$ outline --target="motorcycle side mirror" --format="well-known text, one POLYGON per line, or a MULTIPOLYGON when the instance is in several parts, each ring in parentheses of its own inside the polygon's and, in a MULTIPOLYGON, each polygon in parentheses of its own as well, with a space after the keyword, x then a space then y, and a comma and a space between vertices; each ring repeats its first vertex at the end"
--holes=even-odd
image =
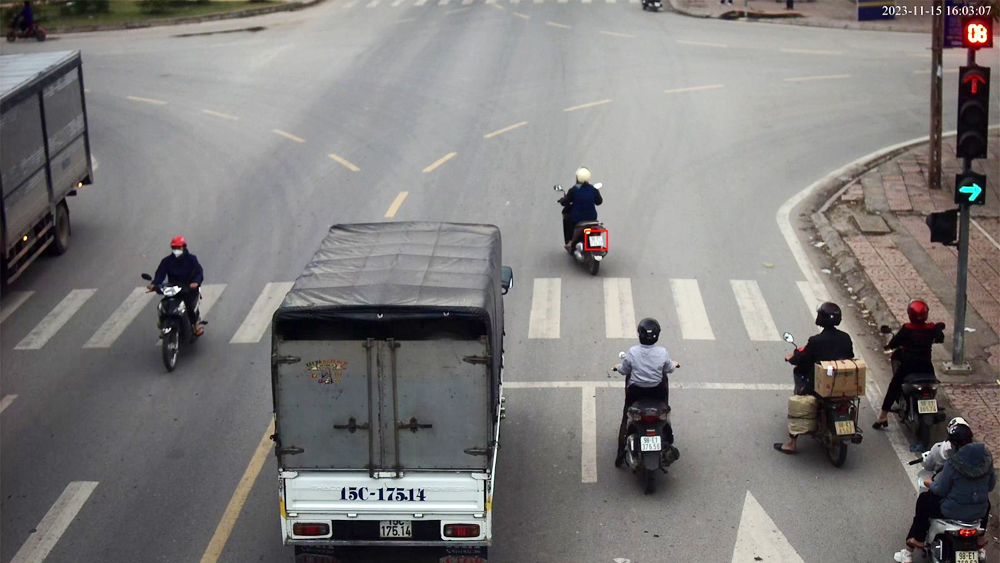
POLYGON ((148 281, 152 281, 153 277, 146 273, 142 273, 141 276, 141 278, 148 281))
POLYGON ((594 185, 595 189, 599 190, 602 188, 603 184, 602 183, 598 183, 594 185))
POLYGON ((553 187, 554 191, 563 191, 561 185, 556 185, 553 187))
POLYGON ((886 325, 881 325, 879 330, 881 334, 890 334, 892 331, 890 327, 886 325))
POLYGON ((784 332, 782 336, 783 338, 786 342, 794 344, 794 339, 791 333, 787 332, 784 332))
POLYGON ((624 351, 620 351, 618 355, 618 356, 620 359, 624 359, 626 357, 626 353, 624 351))
POLYGON ((514 277, 512 268, 506 266, 502 266, 501 273, 501 279, 502 294, 506 295, 510 289, 512 289, 514 282, 514 277))

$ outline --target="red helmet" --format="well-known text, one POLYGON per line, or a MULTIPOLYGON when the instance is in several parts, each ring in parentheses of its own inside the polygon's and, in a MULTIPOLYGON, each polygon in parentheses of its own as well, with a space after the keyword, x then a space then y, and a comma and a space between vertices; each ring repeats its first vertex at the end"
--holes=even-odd
POLYGON ((177 248, 186 247, 186 239, 182 236, 175 236, 171 241, 170 247, 177 248))
POLYGON ((927 322, 929 311, 928 305, 923 300, 917 299, 913 299, 909 304, 907 308, 907 312, 910 322, 915 324, 927 322))

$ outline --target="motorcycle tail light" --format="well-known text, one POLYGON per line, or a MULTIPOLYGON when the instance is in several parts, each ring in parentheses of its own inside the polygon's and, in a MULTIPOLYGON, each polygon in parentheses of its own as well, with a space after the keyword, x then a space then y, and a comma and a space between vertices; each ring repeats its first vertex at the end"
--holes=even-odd
POLYGON ((932 397, 932 394, 929 392, 923 392, 922 395, 923 398, 928 398, 932 397))
POLYGON ((330 525, 327 523, 295 523, 293 526, 293 534, 300 537, 311 536, 326 536, 330 534, 330 525))
POLYGON ((448 524, 444 526, 444 537, 462 538, 466 538, 470 537, 474 538, 480 536, 480 526, 477 524, 448 524))
POLYGON ((972 537, 977 535, 977 530, 975 529, 961 529, 958 531, 958 535, 962 537, 972 537))
POLYGON ((650 429, 646 431, 646 435, 649 436, 655 436, 656 434, 656 430, 654 429, 650 429))
POLYGON ((654 423, 660 420, 660 416, 656 415, 643 415, 640 417, 643 422, 652 423, 654 423))
POLYGON ((844 413, 848 412, 849 407, 849 403, 845 402, 838 404, 837 411, 839 413, 844 413))

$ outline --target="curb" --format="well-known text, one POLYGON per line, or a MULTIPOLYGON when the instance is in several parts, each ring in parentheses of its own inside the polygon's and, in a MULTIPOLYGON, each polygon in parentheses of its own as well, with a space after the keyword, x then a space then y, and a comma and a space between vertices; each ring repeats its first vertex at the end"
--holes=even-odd
MULTIPOLYGON (((738 17, 723 17, 725 13, 717 17, 709 14, 702 14, 693 12, 679 6, 677 0, 670 0, 671 10, 683 16, 702 19, 714 19, 726 21, 743 21, 755 23, 774 23, 782 25, 792 25, 821 28, 889 32, 930 34, 928 31, 903 29, 895 29, 887 27, 883 24, 873 24, 865 25, 859 22, 846 22, 840 23, 811 21, 806 16, 798 17, 768 17, 769 12, 757 12, 757 16, 752 15, 746 18, 738 17)), ((742 13, 742 9, 734 11, 742 13)))
POLYGON ((193 24, 231 19, 245 18, 282 12, 296 11, 317 5, 326 0, 308 0, 304 2, 288 2, 280 5, 231 11, 201 16, 182 17, 104 25, 55 27, 49 29, 49 34, 67 34, 139 29, 177 25, 193 24))

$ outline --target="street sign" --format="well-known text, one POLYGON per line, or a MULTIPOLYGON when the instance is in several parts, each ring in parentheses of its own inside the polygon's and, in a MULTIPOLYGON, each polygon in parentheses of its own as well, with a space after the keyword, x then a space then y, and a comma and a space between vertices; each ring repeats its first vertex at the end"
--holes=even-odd
POLYGON ((962 32, 963 47, 970 49, 992 48, 993 44, 992 23, 992 18, 988 16, 972 16, 962 18, 962 32))
POLYGON ((930 241, 933 243, 939 243, 948 246, 954 246, 958 237, 958 208, 946 211, 931 213, 926 217, 926 222, 930 230, 931 236, 930 241))
POLYGON ((961 9, 965 6, 965 2, 955 2, 951 0, 945 0, 943 48, 963 48, 963 39, 962 17, 957 15, 952 15, 961 13, 961 9))
POLYGON ((955 200, 955 204, 976 205, 985 205, 985 200, 986 176, 972 172, 967 172, 956 175, 955 200))
POLYGON ((987 142, 989 107, 990 68, 976 65, 960 67, 959 80, 958 113, 956 156, 970 159, 985 158, 987 154, 987 142))
POLYGON ((894 9, 896 5, 896 0, 856 0, 857 21, 883 20, 890 19, 895 19, 896 10, 894 9))

